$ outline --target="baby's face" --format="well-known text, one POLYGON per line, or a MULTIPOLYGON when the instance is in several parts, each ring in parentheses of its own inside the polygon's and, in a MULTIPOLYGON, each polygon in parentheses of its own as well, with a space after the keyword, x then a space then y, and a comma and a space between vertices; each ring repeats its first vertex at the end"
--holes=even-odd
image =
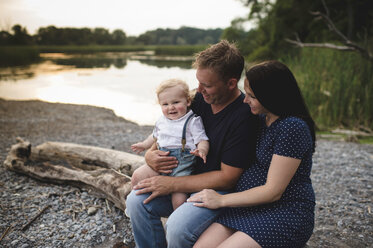
POLYGON ((161 92, 158 96, 159 104, 161 105, 162 111, 162 112, 166 118, 173 120, 179 119, 187 113, 188 105, 189 107, 191 103, 188 100, 183 91, 179 86, 173 86, 175 87, 168 88, 161 92))

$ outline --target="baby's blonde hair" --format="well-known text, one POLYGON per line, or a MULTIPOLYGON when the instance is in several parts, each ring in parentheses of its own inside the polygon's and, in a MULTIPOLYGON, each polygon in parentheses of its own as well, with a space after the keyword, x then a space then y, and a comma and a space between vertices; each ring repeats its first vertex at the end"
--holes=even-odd
POLYGON ((189 87, 186 82, 180 79, 178 79, 172 78, 174 79, 169 79, 162 82, 161 83, 157 88, 156 91, 157 96, 159 99, 159 94, 163 92, 166 89, 171 88, 176 86, 180 86, 184 94, 188 101, 191 101, 194 97, 194 95, 191 91, 190 93, 189 87))

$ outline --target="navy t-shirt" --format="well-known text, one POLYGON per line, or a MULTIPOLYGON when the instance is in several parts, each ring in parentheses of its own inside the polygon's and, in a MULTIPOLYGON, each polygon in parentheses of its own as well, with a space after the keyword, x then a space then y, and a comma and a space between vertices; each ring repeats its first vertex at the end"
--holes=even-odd
POLYGON ((202 95, 197 92, 191 107, 195 114, 201 116, 207 135, 209 139, 210 147, 207 157, 206 165, 198 156, 195 174, 216 170, 220 170, 222 162, 230 166, 236 167, 244 169, 248 168, 255 159, 255 150, 258 126, 258 117, 252 114, 249 106, 243 102, 244 97, 243 93, 233 102, 216 114, 212 113, 211 105, 205 102, 202 95))

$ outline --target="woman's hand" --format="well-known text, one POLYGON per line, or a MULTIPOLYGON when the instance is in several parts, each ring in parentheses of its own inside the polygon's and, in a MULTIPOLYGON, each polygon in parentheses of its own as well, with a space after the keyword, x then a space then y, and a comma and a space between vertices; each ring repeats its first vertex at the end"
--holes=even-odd
POLYGON ((215 209, 223 207, 223 195, 222 195, 211 189, 205 189, 193 195, 189 198, 188 197, 187 202, 194 202, 193 206, 194 205, 200 207, 205 207, 211 209, 215 209))
POLYGON ((155 198, 162 195, 167 195, 172 193, 173 191, 173 181, 174 177, 164 176, 153 176, 155 177, 147 178, 139 182, 134 188, 136 191, 137 189, 136 194, 151 193, 151 194, 148 198, 144 200, 144 204, 148 203, 155 198))
POLYGON ((170 152, 167 152, 159 150, 151 150, 153 149, 146 151, 145 157, 146 163, 155 171, 159 173, 162 173, 167 174, 171 173, 174 168, 177 167, 177 163, 178 163, 177 159, 174 157, 168 156, 170 152))

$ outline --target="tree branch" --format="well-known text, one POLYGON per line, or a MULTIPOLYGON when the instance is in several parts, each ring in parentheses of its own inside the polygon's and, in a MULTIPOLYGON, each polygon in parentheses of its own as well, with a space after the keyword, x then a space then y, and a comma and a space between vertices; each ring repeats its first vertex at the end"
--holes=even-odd
POLYGON ((356 49, 352 47, 346 46, 341 46, 329 43, 305 43, 298 41, 287 39, 284 40, 299 47, 310 47, 325 48, 329 48, 344 51, 355 51, 356 49))
POLYGON ((345 51, 355 51, 361 54, 362 57, 372 62, 373 62, 373 55, 366 49, 354 42, 350 40, 335 26, 333 21, 329 18, 329 10, 324 0, 322 0, 323 5, 325 9, 326 13, 323 13, 318 11, 310 12, 314 16, 322 18, 327 24, 330 30, 340 37, 344 46, 328 43, 304 43, 300 40, 298 35, 296 33, 296 40, 286 39, 284 40, 290 43, 300 47, 309 47, 328 48, 345 51))

